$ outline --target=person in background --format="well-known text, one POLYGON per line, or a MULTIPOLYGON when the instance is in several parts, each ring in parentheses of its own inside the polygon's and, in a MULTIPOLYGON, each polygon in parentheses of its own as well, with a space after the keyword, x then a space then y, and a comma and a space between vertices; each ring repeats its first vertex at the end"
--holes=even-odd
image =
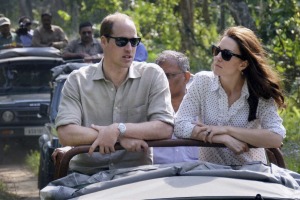
POLYGON ((226 30, 217 44, 212 46, 213 61, 212 66, 212 71, 203 71, 196 74, 192 83, 180 106, 175 118, 175 135, 180 138, 189 138, 212 143, 220 143, 227 146, 223 148, 205 147, 200 147, 200 160, 225 165, 241 165, 251 162, 258 161, 267 164, 267 160, 264 148, 276 148, 280 147, 285 136, 286 131, 282 124, 282 120, 278 114, 277 109, 284 106, 284 96, 282 91, 279 77, 275 71, 268 64, 265 52, 260 41, 252 30, 241 26, 231 27, 226 30), (249 148, 248 144, 253 146, 259 148, 249 148))
POLYGON ((32 42, 32 46, 35 47, 54 47, 58 49, 63 49, 68 44, 68 40, 66 35, 61 27, 54 25, 52 25, 52 14, 46 12, 41 14, 41 21, 42 25, 35 29, 33 35, 32 42))
POLYGON ((23 47, 23 46, 19 37, 16 33, 11 32, 11 23, 9 19, 5 17, 1 17, 0 20, 0 50, 2 49, 6 49, 19 47, 23 47))
POLYGON ((115 13, 105 17, 101 23, 100 32, 101 45, 103 49, 103 57, 99 64, 93 64, 72 72, 66 81, 62 90, 59 108, 55 123, 60 143, 65 146, 91 145, 89 155, 83 154, 75 156, 70 163, 70 169, 86 174, 92 174, 104 170, 152 164, 152 153, 145 140, 166 139, 172 138, 174 114, 171 102, 171 96, 167 79, 162 69, 154 63, 138 62, 133 62, 136 49, 141 39, 137 35, 137 31, 133 20, 127 15, 120 13, 115 13), (115 152, 114 146, 118 140, 123 149, 127 149, 115 152), (99 147, 99 153, 93 153, 96 147, 99 147))
MULTIPOLYGON (((172 105, 175 112, 177 111, 183 98, 186 93, 188 84, 191 76, 189 62, 188 58, 182 53, 175 51, 170 50, 166 50, 159 54, 155 62, 157 64, 163 69, 168 79, 170 88, 172 105)), ((199 157, 199 147, 153 147, 153 158, 154 164, 161 164, 183 162, 194 161, 198 161, 199 157)), ((172 139, 177 139, 173 134, 172 139)))
POLYGON ((22 16, 19 20, 19 27, 16 31, 17 35, 19 36, 22 43, 24 47, 30 47, 32 42, 33 32, 33 30, 31 28, 31 23, 32 25, 30 18, 26 16, 22 16))
POLYGON ((143 43, 141 41, 137 47, 136 52, 134 59, 136 61, 143 62, 147 61, 148 57, 148 53, 143 43))
POLYGON ((80 38, 71 41, 66 47, 63 51, 62 55, 64 59, 84 59, 85 62, 89 62, 95 60, 101 60, 103 51, 99 40, 95 39, 93 36, 93 25, 89 22, 84 22, 79 25, 79 32, 80 38))

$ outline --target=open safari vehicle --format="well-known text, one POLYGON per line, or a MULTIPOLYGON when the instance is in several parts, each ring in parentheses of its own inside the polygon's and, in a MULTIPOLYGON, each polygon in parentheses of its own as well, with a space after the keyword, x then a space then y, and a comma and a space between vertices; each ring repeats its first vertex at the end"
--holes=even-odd
MULTIPOLYGON (((55 165, 51 159, 51 155, 55 148, 60 147, 54 125, 54 120, 57 113, 61 90, 68 73, 85 65, 70 63, 54 68, 54 73, 53 86, 50 105, 42 108, 46 113, 51 121, 46 124, 46 132, 40 138, 41 156, 39 174, 39 181, 40 195, 41 199, 86 199, 90 200, 97 199, 195 199, 300 199, 300 175, 287 169, 280 149, 266 149, 266 154, 270 163, 267 166, 259 162, 255 162, 240 166, 228 166, 220 165, 199 161, 193 162, 175 163, 159 165, 148 165, 103 171, 90 176, 74 172, 70 173, 68 169, 70 160, 76 155, 88 152, 90 146, 80 146, 74 147, 65 152, 59 151, 55 165)), ((217 144, 212 144, 194 140, 181 139, 173 140, 168 140, 147 141, 149 147, 199 146, 221 148, 225 145, 217 144)), ((116 151, 124 149, 117 143, 115 147, 116 151)), ((96 152, 100 150, 95 149, 96 152)))
MULTIPOLYGON (((68 174, 69 161, 77 154, 88 152, 90 146, 78 146, 67 151, 58 153, 55 168, 54 180, 40 191, 41 199, 300 199, 300 175, 285 168, 285 163, 280 149, 274 148, 270 149, 266 149, 266 154, 269 160, 269 165, 265 165, 256 161, 242 166, 229 166, 219 165, 201 161, 195 162, 176 163, 160 165, 149 165, 111 170, 103 171, 90 176, 81 174, 75 172, 68 174)), ((210 144, 195 140, 180 139, 176 140, 167 140, 147 141, 149 147, 199 146, 220 148, 225 146, 220 144, 210 144)), ((120 150, 123 148, 118 144, 115 145, 116 150, 120 150)))

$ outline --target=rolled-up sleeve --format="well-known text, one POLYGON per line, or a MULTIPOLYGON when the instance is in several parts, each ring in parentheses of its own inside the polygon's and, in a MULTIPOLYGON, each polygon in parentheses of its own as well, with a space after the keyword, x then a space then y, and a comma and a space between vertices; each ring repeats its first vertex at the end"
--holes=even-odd
POLYGON ((199 116, 201 115, 201 96, 198 91, 201 91, 201 84, 202 86, 201 80, 198 75, 196 75, 193 82, 183 100, 175 116, 175 124, 174 133, 176 137, 181 138, 190 138, 192 133, 192 131, 195 125, 192 122, 196 121, 194 120, 199 120, 199 116))
POLYGON ((82 106, 80 102, 79 91, 79 87, 77 83, 75 74, 71 73, 65 83, 61 93, 61 99, 59 107, 59 111, 55 121, 55 124, 56 128, 62 125, 70 124, 74 124, 81 125, 82 121, 81 117, 82 115, 82 106))
POLYGON ((171 101, 171 95, 169 87, 168 81, 163 71, 160 67, 155 64, 151 63, 146 64, 142 62, 135 62, 135 64, 143 66, 143 65, 147 65, 142 68, 135 67, 138 69, 133 73, 137 74, 141 74, 140 80, 137 78, 133 80, 133 85, 137 85, 137 91, 130 90, 129 95, 135 95, 135 101, 140 103, 134 103, 136 104, 144 104, 147 110, 147 121, 156 121, 154 120, 162 121, 169 124, 174 125, 174 112, 171 101))
POLYGON ((258 117, 260 121, 261 125, 261 127, 275 133, 281 135, 284 139, 286 135, 286 130, 283 125, 282 123, 283 121, 281 117, 279 115, 277 111, 277 108, 273 99, 266 100, 264 99, 260 99, 260 101, 258 105, 258 117))

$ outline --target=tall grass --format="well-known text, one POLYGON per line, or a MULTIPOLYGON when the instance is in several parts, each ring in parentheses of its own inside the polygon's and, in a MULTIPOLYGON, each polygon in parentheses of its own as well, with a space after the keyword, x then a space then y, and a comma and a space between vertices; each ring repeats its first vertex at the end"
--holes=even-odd
POLYGON ((7 191, 7 187, 0 179, 0 199, 3 200, 17 200, 18 198, 16 195, 10 194, 5 191, 7 191))
POLYGON ((40 154, 39 151, 35 150, 30 150, 30 151, 27 155, 25 161, 27 167, 36 175, 38 175, 39 165, 40 154))

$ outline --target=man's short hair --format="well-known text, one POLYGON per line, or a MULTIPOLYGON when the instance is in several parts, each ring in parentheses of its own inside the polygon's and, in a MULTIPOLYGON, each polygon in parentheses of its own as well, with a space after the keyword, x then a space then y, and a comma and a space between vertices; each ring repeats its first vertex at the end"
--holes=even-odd
POLYGON ((178 66, 183 72, 190 71, 190 67, 188 57, 183 54, 183 53, 171 50, 164 50, 163 52, 159 54, 155 62, 155 63, 159 65, 164 62, 167 61, 172 60, 176 61, 176 62, 178 66))
POLYGON ((116 20, 120 19, 124 20, 129 19, 131 21, 133 21, 131 17, 127 15, 122 13, 117 12, 113 14, 111 14, 109 15, 104 18, 101 23, 100 32, 100 36, 110 35, 114 34, 112 32, 113 25, 116 20))
POLYGON ((80 23, 79 28, 79 32, 82 28, 87 27, 92 27, 93 25, 91 22, 87 21, 85 22, 80 23))
POLYGON ((41 18, 44 18, 42 17, 46 16, 52 17, 52 14, 49 12, 44 12, 41 14, 41 18))
POLYGON ((31 19, 30 18, 26 16, 21 16, 23 17, 20 17, 18 22, 20 26, 21 22, 23 25, 31 25, 31 19), (25 23, 23 22, 26 21, 25 23))

